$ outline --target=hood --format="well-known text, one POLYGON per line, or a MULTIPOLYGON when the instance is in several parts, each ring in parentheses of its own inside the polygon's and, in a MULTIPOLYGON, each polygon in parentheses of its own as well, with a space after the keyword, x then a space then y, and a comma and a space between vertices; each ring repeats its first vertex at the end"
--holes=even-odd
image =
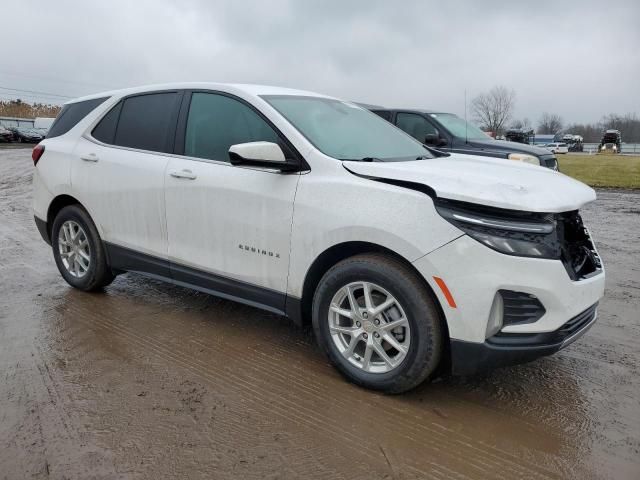
POLYGON ((451 156, 424 160, 400 162, 359 162, 347 161, 343 162, 344 167, 354 174, 367 177, 411 182, 425 185, 433 189, 438 197, 500 208, 532 212, 556 213, 575 210, 596 199, 596 193, 592 188, 561 173, 545 168, 515 161, 457 154, 451 156))
POLYGON ((488 138, 487 140, 479 140, 475 139, 467 142, 467 145, 489 151, 496 151, 512 153, 524 153, 540 157, 540 156, 553 155, 549 150, 543 148, 521 143, 501 140, 493 140, 488 138))

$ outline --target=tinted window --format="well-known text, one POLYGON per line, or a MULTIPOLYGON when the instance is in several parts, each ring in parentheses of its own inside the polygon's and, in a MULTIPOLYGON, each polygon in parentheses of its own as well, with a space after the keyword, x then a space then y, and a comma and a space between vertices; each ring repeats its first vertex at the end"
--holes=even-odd
POLYGON ((178 96, 175 92, 167 93, 149 94, 131 97, 125 99, 122 106, 116 131, 114 145, 152 151, 166 151, 168 137, 170 133, 172 121, 176 109, 178 96))
POLYGON ((184 154, 188 156, 223 161, 229 161, 228 151, 231 146, 235 144, 258 141, 264 141, 280 143, 279 137, 269 124, 252 109, 238 100, 222 95, 206 93, 193 93, 188 115, 185 136, 184 154))
POLYGON ((77 124, 99 105, 103 103, 108 97, 95 99, 64 105, 50 129, 47 135, 47 138, 57 137, 66 133, 77 124))
POLYGON ((429 123, 423 116, 417 114, 403 113, 398 113, 396 119, 396 125, 401 129, 421 142, 425 142, 426 135, 437 135, 438 133, 434 126, 429 123))
POLYGON ((92 132, 92 136, 98 140, 102 141, 103 143, 112 144, 114 143, 117 124, 120 112, 122 106, 122 102, 120 102, 110 110, 99 122, 92 132))
POLYGON ((382 118, 388 121, 391 121, 391 112, 387 111, 378 111, 372 110, 373 112, 382 118))

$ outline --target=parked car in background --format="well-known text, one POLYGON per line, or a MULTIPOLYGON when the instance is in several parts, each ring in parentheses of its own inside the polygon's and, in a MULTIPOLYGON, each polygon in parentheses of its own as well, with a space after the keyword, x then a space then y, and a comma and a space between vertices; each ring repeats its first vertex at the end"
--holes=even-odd
POLYGON ((39 232, 50 245, 61 276, 74 288, 90 292, 108 286, 120 272, 132 271, 288 316, 298 323, 310 322, 326 355, 347 378, 361 386, 396 393, 413 388, 445 367, 463 375, 505 364, 524 362, 558 351, 582 335, 596 322, 598 302, 604 291, 605 270, 578 210, 595 199, 594 189, 550 169, 478 155, 446 154, 429 148, 372 113, 352 103, 314 93, 269 86, 179 83, 109 92, 67 102, 45 140, 33 149, 34 216, 39 232))
POLYGON ((621 146, 622 142, 620 130, 610 129, 605 131, 601 140, 598 150, 599 153, 610 153, 617 154, 621 152, 621 146))
POLYGON ((37 131, 32 128, 18 127, 9 127, 13 134, 14 141, 18 142, 31 143, 37 143, 44 139, 44 135, 37 131))
POLYGON ((562 143, 566 143, 568 147, 569 152, 582 152, 584 149, 584 140, 581 135, 571 134, 564 134, 561 139, 562 143))
POLYGON ((569 149, 568 150, 568 145, 565 143, 553 142, 555 143, 550 143, 546 145, 545 144, 545 148, 555 154, 564 154, 568 153, 569 149))
POLYGON ((0 126, 0 142, 9 142, 13 141, 13 132, 2 126, 0 126))
POLYGON ((519 129, 513 128, 505 131, 505 140, 530 145, 535 137, 535 133, 533 129, 519 129))
POLYGON ((558 164, 555 155, 546 150, 520 143, 494 139, 477 127, 454 114, 415 109, 390 109, 378 107, 370 107, 371 111, 395 125, 425 145, 446 152, 456 153, 512 160, 543 166, 558 171, 558 164))
POLYGON ((40 134, 43 138, 46 138, 46 136, 49 130, 49 128, 41 127, 34 127, 33 129, 36 133, 40 134))

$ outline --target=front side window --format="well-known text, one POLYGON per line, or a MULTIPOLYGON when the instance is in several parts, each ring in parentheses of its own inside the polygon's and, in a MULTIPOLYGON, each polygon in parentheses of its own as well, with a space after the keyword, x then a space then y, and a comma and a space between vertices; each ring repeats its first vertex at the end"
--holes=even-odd
POLYGON ((210 93, 194 92, 192 96, 186 126, 184 152, 186 156, 222 161, 229 161, 228 151, 232 145, 250 142, 261 141, 281 143, 278 135, 270 125, 257 113, 251 108, 240 101, 225 95, 210 93))
POLYGON ((410 113, 398 113, 396 119, 396 123, 398 127, 416 139, 421 142, 425 142, 427 135, 438 135, 438 132, 435 127, 428 122, 422 115, 410 113))
POLYGON ((268 95, 262 97, 282 115, 319 150, 326 155, 341 160, 351 160, 374 159, 385 161, 400 161, 434 157, 431 153, 422 145, 388 122, 377 115, 353 104, 322 97, 282 95, 268 95))
MULTIPOLYGON (((121 107, 115 106, 113 111, 120 108, 113 144, 120 146, 159 152, 166 152, 168 147, 168 138, 172 133, 172 119, 177 108, 178 94, 174 92, 147 94, 125 98, 121 107)), ((104 133, 107 138, 110 134, 109 125, 114 122, 115 113, 110 112, 102 119, 105 123, 104 133)), ((101 124, 97 124, 96 131, 101 132, 101 124)))

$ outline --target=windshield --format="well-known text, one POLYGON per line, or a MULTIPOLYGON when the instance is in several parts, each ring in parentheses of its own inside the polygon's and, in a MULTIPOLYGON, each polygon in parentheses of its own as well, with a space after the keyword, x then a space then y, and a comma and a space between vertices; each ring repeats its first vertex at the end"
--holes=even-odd
POLYGON ((432 154, 421 144, 385 120, 374 114, 353 104, 327 98, 304 96, 274 95, 261 97, 281 114, 322 153, 340 160, 360 160, 403 161, 427 158, 433 158, 432 154))
POLYGON ((477 127, 454 114, 446 113, 431 113, 430 116, 439 122, 454 136, 458 138, 473 140, 487 140, 492 139, 491 137, 477 127))

